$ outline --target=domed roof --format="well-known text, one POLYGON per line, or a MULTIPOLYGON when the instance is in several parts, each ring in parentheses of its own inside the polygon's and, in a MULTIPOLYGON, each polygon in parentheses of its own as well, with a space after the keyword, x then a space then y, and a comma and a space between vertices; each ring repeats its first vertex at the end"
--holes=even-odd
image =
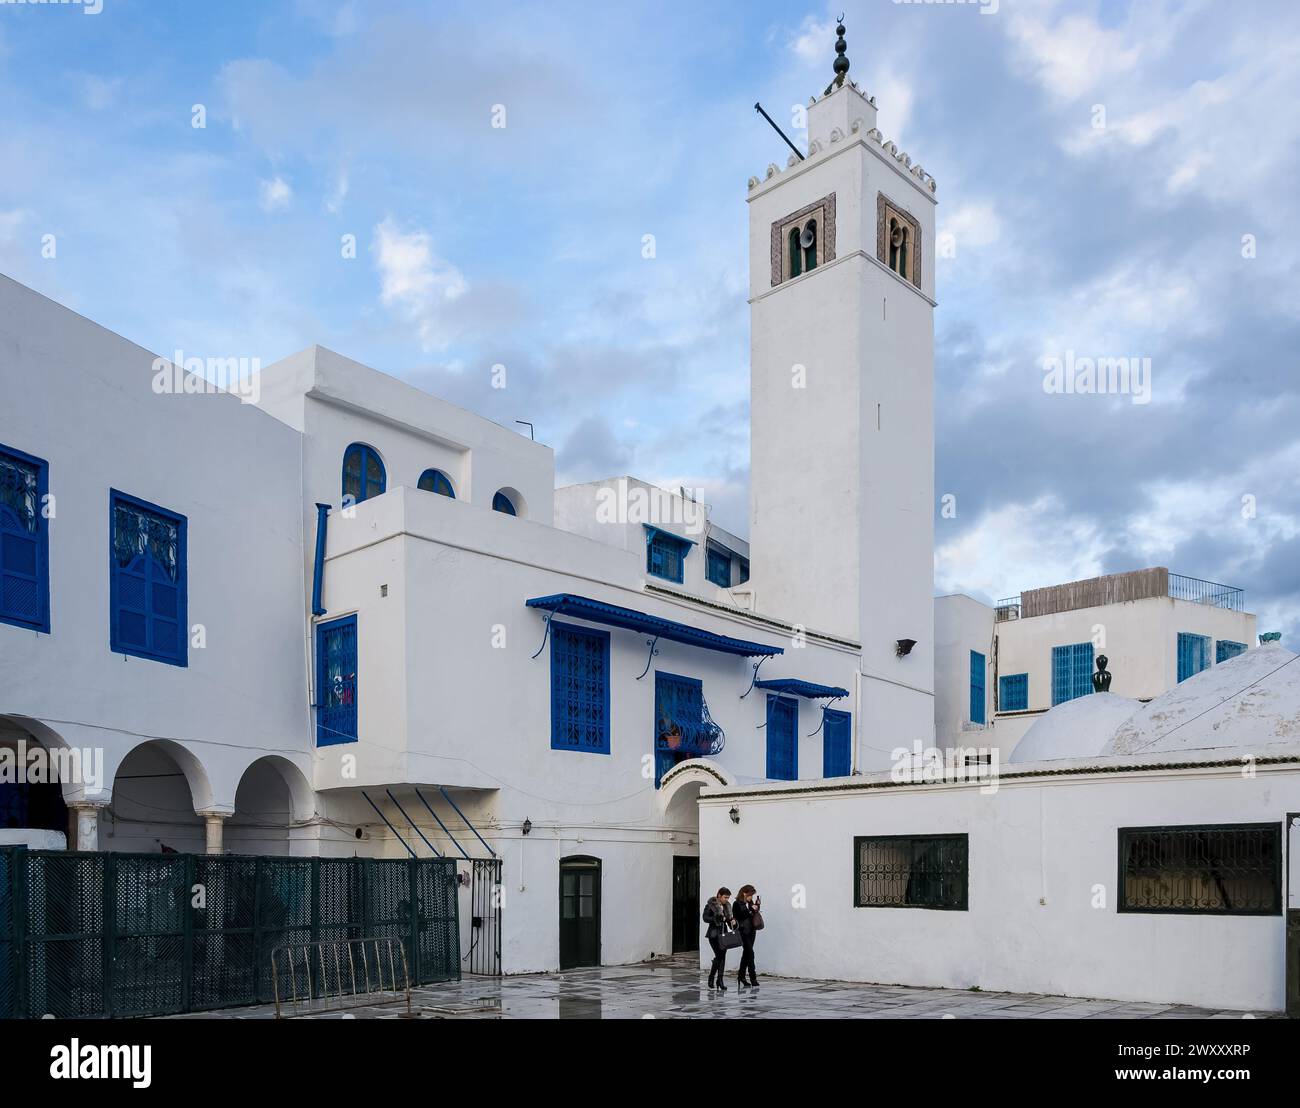
POLYGON ((1119 726, 1143 706, 1139 701, 1107 692, 1090 694, 1067 701, 1052 708, 1030 727, 1010 755, 1010 762, 1024 762, 1054 759, 1092 757, 1099 755, 1119 726))
POLYGON ((1275 643, 1249 650, 1233 659, 1212 666, 1153 699, 1119 727, 1102 752, 1106 754, 1133 755, 1229 748, 1256 751, 1263 747, 1281 745, 1300 746, 1300 666, 1297 655, 1275 643))

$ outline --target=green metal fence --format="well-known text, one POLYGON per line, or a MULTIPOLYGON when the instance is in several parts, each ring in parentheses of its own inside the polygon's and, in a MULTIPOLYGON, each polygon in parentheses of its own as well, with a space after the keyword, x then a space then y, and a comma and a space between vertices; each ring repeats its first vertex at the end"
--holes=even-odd
POLYGON ((458 978, 460 970, 458 904, 455 862, 448 859, 349 859, 58 852, 0 848, 0 1018, 150 1016, 272 1001, 271 953, 277 946, 369 937, 399 938, 405 946, 413 985, 458 978))

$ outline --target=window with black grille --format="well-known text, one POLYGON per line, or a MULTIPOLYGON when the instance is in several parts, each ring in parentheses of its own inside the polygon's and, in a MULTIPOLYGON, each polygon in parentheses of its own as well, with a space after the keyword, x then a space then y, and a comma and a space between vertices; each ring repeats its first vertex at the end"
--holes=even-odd
POLYGON ((1118 833, 1118 912, 1271 915, 1281 913, 1281 823, 1119 828, 1118 833))
POLYGON ((855 907, 887 907, 968 910, 968 836, 964 834, 854 837, 855 907))

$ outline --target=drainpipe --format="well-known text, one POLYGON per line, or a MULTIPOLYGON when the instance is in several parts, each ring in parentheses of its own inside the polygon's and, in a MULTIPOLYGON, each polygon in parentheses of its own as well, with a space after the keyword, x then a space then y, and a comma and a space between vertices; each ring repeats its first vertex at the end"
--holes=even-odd
POLYGON ((312 614, 317 617, 327 614, 322 604, 323 574, 327 532, 327 521, 330 505, 317 502, 316 506, 318 514, 314 563, 312 601, 312 614))

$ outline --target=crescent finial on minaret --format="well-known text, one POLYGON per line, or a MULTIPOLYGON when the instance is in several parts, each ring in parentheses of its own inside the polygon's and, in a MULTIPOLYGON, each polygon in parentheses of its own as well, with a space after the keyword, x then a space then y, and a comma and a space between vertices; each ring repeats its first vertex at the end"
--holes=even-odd
POLYGON ((844 14, 842 13, 837 23, 836 29, 837 39, 835 45, 836 57, 833 66, 835 77, 826 90, 826 95, 837 88, 842 87, 845 82, 847 73, 850 67, 850 62, 846 55, 847 45, 845 37, 844 14))

